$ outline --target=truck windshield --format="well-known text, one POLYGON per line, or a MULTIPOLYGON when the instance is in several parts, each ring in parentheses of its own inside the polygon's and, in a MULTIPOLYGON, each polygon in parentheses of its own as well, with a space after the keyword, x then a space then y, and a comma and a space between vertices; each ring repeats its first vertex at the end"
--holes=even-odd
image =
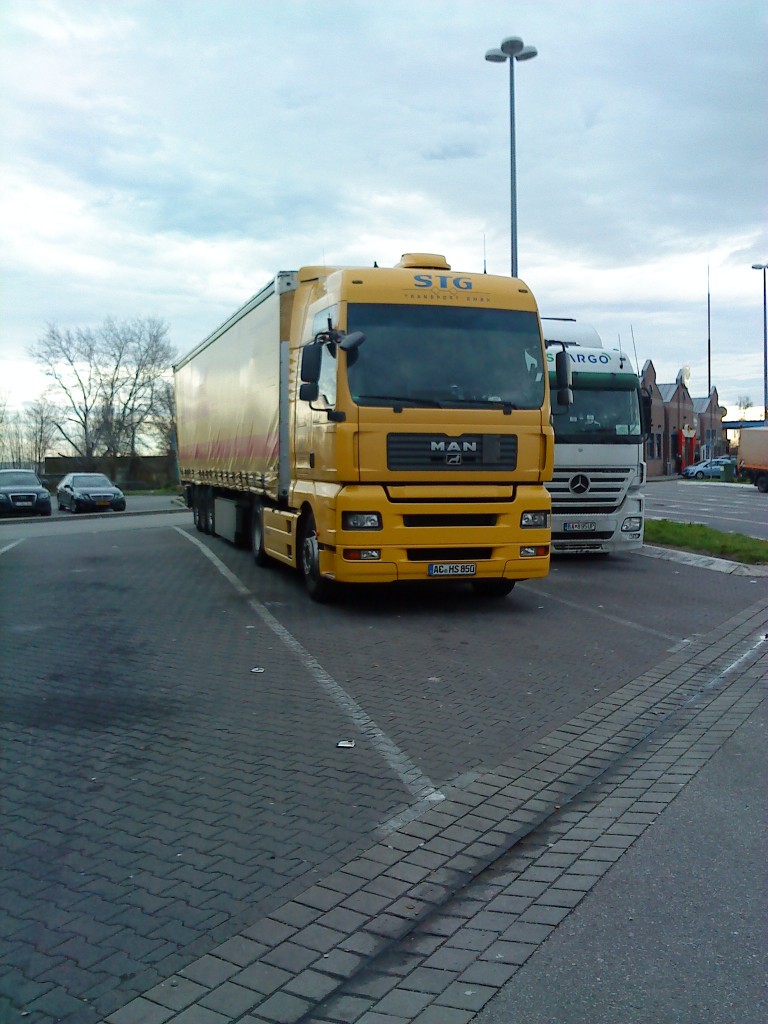
POLYGON ((542 346, 536 313, 510 310, 380 304, 349 304, 347 316, 347 331, 362 331, 367 338, 348 363, 348 381, 353 400, 361 406, 506 407, 521 409, 541 408, 545 393, 542 346))
POLYGON ((639 402, 637 389, 633 386, 633 390, 573 389, 573 405, 566 407, 558 405, 553 394, 552 404, 553 422, 556 443, 603 444, 639 444, 642 440, 639 402))

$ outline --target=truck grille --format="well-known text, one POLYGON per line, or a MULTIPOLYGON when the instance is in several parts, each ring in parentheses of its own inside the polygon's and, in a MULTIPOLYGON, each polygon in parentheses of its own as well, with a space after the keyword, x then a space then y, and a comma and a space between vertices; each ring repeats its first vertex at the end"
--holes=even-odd
POLYGON ((553 478, 546 486, 552 498, 552 514, 568 515, 585 514, 609 514, 619 507, 628 489, 635 467, 585 467, 578 469, 555 469, 553 478))
POLYGON ((440 434, 389 434, 387 438, 387 468, 394 471, 431 471, 450 472, 515 470, 517 462, 517 439, 516 435, 469 434, 456 437, 440 434))

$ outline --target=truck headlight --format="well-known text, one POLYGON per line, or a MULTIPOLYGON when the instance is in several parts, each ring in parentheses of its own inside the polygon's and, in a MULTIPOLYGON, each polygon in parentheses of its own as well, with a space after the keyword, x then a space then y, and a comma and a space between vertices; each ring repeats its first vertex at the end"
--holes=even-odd
POLYGON ((623 521, 621 528, 621 532, 639 532, 642 527, 642 517, 628 517, 623 521))
POLYGON ((342 528, 346 530, 380 530, 382 527, 381 517, 379 513, 375 512, 342 512, 342 528))
POLYGON ((548 511, 524 511, 521 515, 521 528, 544 529, 550 527, 550 515, 548 511))

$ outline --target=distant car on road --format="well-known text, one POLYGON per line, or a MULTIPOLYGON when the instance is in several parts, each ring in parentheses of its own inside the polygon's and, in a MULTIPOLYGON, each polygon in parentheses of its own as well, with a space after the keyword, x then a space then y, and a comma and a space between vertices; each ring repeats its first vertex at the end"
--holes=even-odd
POLYGON ((731 457, 727 456, 724 456, 702 461, 686 467, 682 472, 683 478, 708 479, 720 479, 723 474, 724 467, 729 464, 735 467, 736 461, 731 457))
POLYGON ((59 511, 67 508, 73 513, 111 509, 115 511, 125 511, 126 501, 123 492, 110 481, 107 476, 101 473, 69 473, 60 481, 57 490, 57 498, 59 511))
POLYGON ((51 516, 51 496, 34 471, 19 469, 0 470, 0 517, 14 515, 51 516))

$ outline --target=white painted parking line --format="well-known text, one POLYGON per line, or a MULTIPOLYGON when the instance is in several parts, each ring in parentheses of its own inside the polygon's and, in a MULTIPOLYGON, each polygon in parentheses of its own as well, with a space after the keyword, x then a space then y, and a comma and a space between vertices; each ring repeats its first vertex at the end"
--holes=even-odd
POLYGON ((269 611, 263 604, 254 598, 251 592, 227 566, 196 537, 179 527, 174 527, 178 533, 196 546, 241 596, 247 598, 249 606, 300 661, 313 679, 357 729, 368 738, 374 748, 409 792, 422 802, 429 804, 444 800, 444 796, 418 767, 372 719, 345 689, 325 671, 319 663, 300 643, 269 611))

